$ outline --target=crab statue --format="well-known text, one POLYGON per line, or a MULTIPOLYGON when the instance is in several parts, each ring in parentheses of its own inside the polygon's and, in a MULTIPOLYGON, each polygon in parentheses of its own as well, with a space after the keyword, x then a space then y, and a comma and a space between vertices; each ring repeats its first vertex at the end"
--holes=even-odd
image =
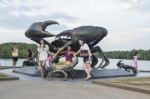
POLYGON ((78 42, 79 39, 83 39, 89 46, 93 56, 92 65, 93 68, 102 68, 102 69, 107 66, 110 62, 109 61, 102 50, 99 46, 95 46, 107 35, 107 31, 106 29, 102 27, 92 26, 82 26, 75 28, 71 30, 66 30, 58 34, 54 34, 44 30, 50 25, 59 24, 58 22, 51 20, 47 20, 49 21, 39 22, 33 23, 27 30, 25 33, 26 36, 37 43, 39 43, 40 39, 43 38, 51 37, 55 37, 55 41, 54 39, 51 43, 44 39, 46 43, 49 47, 49 50, 54 53, 56 53, 61 46, 62 48, 65 44, 70 43, 72 47, 72 50, 76 52, 77 51, 79 50, 80 46, 78 42), (98 65, 98 57, 93 53, 97 53, 95 52, 99 53, 101 60, 101 61, 98 65))

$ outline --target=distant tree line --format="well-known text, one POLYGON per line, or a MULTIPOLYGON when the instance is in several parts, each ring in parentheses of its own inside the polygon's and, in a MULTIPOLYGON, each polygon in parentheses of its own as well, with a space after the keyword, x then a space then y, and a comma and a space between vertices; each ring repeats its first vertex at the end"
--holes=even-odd
MULTIPOLYGON (((31 49, 33 52, 36 51, 37 47, 37 45, 35 44, 19 43, 15 43, 17 46, 19 50, 19 58, 26 58, 27 57, 27 53, 28 49, 31 49)), ((14 43, 2 43, 4 44, 0 44, 0 59, 10 59, 12 56, 12 48, 14 43)))
POLYGON ((137 52, 138 52, 140 56, 140 60, 150 60, 150 50, 132 50, 130 51, 113 51, 105 52, 106 56, 113 59, 132 59, 136 51, 137 52))
MULTIPOLYGON (((143 60, 150 60, 150 50, 133 50, 129 51, 111 51, 105 52, 105 53, 108 58, 117 59, 132 59, 135 52, 139 52, 140 56, 140 59, 143 60)), ((37 45, 35 44, 19 43, 16 43, 19 50, 19 58, 26 58, 27 54, 27 50, 30 49, 34 52, 37 50, 37 45)), ((14 43, 2 43, 4 44, 0 44, 0 59, 8 59, 12 57, 11 53, 12 51, 12 47, 14 43)), ((97 56, 99 56, 98 53, 97 54, 96 52, 97 56)))

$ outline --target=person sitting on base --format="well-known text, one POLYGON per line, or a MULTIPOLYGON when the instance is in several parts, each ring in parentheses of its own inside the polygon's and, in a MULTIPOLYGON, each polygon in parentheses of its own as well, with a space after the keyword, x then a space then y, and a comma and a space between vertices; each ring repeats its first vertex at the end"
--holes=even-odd
POLYGON ((31 49, 28 49, 27 54, 27 61, 31 61, 33 57, 33 54, 31 49))
POLYGON ((33 58, 33 54, 31 49, 28 49, 27 54, 27 59, 23 62, 23 66, 31 66, 35 65, 34 59, 33 58))
POLYGON ((71 46, 67 46, 67 50, 65 51, 61 51, 64 49, 62 48, 59 50, 61 54, 62 53, 64 55, 65 59, 65 61, 60 61, 59 63, 55 64, 55 67, 60 69, 66 67, 67 67, 73 63, 73 57, 75 57, 75 55, 73 51, 72 50, 71 46))

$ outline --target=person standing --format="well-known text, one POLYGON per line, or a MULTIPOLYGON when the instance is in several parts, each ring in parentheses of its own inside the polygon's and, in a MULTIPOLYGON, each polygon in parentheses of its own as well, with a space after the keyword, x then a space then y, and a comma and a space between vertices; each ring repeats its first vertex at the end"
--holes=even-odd
POLYGON ((48 57, 49 49, 48 45, 46 45, 44 40, 42 38, 40 41, 40 45, 37 50, 38 51, 39 59, 39 64, 41 72, 41 77, 44 77, 45 79, 46 75, 46 66, 45 68, 46 62, 48 57))
POLYGON ((131 65, 133 69, 133 71, 136 75, 138 67, 138 63, 139 53, 137 52, 136 51, 133 57, 132 65, 131 65))
POLYGON ((81 39, 80 38, 79 43, 81 46, 79 50, 78 50, 76 54, 77 56, 80 52, 80 57, 83 57, 83 67, 87 75, 88 76, 84 79, 88 80, 91 79, 92 75, 91 77, 91 73, 92 67, 91 69, 92 59, 92 54, 89 47, 87 43, 85 43, 85 41, 81 39))
POLYGON ((12 66, 13 64, 13 69, 15 69, 18 59, 18 54, 19 56, 18 52, 18 49, 16 44, 13 44, 12 53, 12 57, 13 61, 12 66))

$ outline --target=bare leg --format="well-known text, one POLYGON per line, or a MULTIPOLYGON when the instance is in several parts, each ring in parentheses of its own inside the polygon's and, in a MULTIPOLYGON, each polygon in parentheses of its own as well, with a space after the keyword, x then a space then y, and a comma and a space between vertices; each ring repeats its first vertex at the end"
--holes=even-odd
POLYGON ((83 67, 86 73, 87 77, 84 79, 87 79, 90 75, 89 71, 87 67, 87 64, 84 63, 83 67))
POLYGON ((72 63, 68 61, 66 61, 66 65, 71 65, 72 63))
POLYGON ((40 61, 39 64, 41 73, 41 77, 45 76, 44 75, 43 70, 42 61, 40 61))
POLYGON ((12 65, 14 68, 14 62, 13 60, 12 65))
POLYGON ((17 60, 15 63, 15 68, 17 64, 17 60))
POLYGON ((137 74, 137 67, 133 67, 132 70, 134 74, 137 74))
POLYGON ((13 61, 13 70, 16 66, 16 61, 13 61))
POLYGON ((87 64, 87 67, 90 75, 91 77, 91 73, 92 67, 91 69, 91 64, 87 64))
POLYGON ((91 78, 91 73, 92 67, 91 69, 91 64, 86 64, 86 69, 87 67, 88 73, 86 79, 87 80, 91 78))
POLYGON ((46 77, 46 69, 45 64, 46 66, 46 61, 45 59, 42 63, 43 73, 43 77, 46 77))

